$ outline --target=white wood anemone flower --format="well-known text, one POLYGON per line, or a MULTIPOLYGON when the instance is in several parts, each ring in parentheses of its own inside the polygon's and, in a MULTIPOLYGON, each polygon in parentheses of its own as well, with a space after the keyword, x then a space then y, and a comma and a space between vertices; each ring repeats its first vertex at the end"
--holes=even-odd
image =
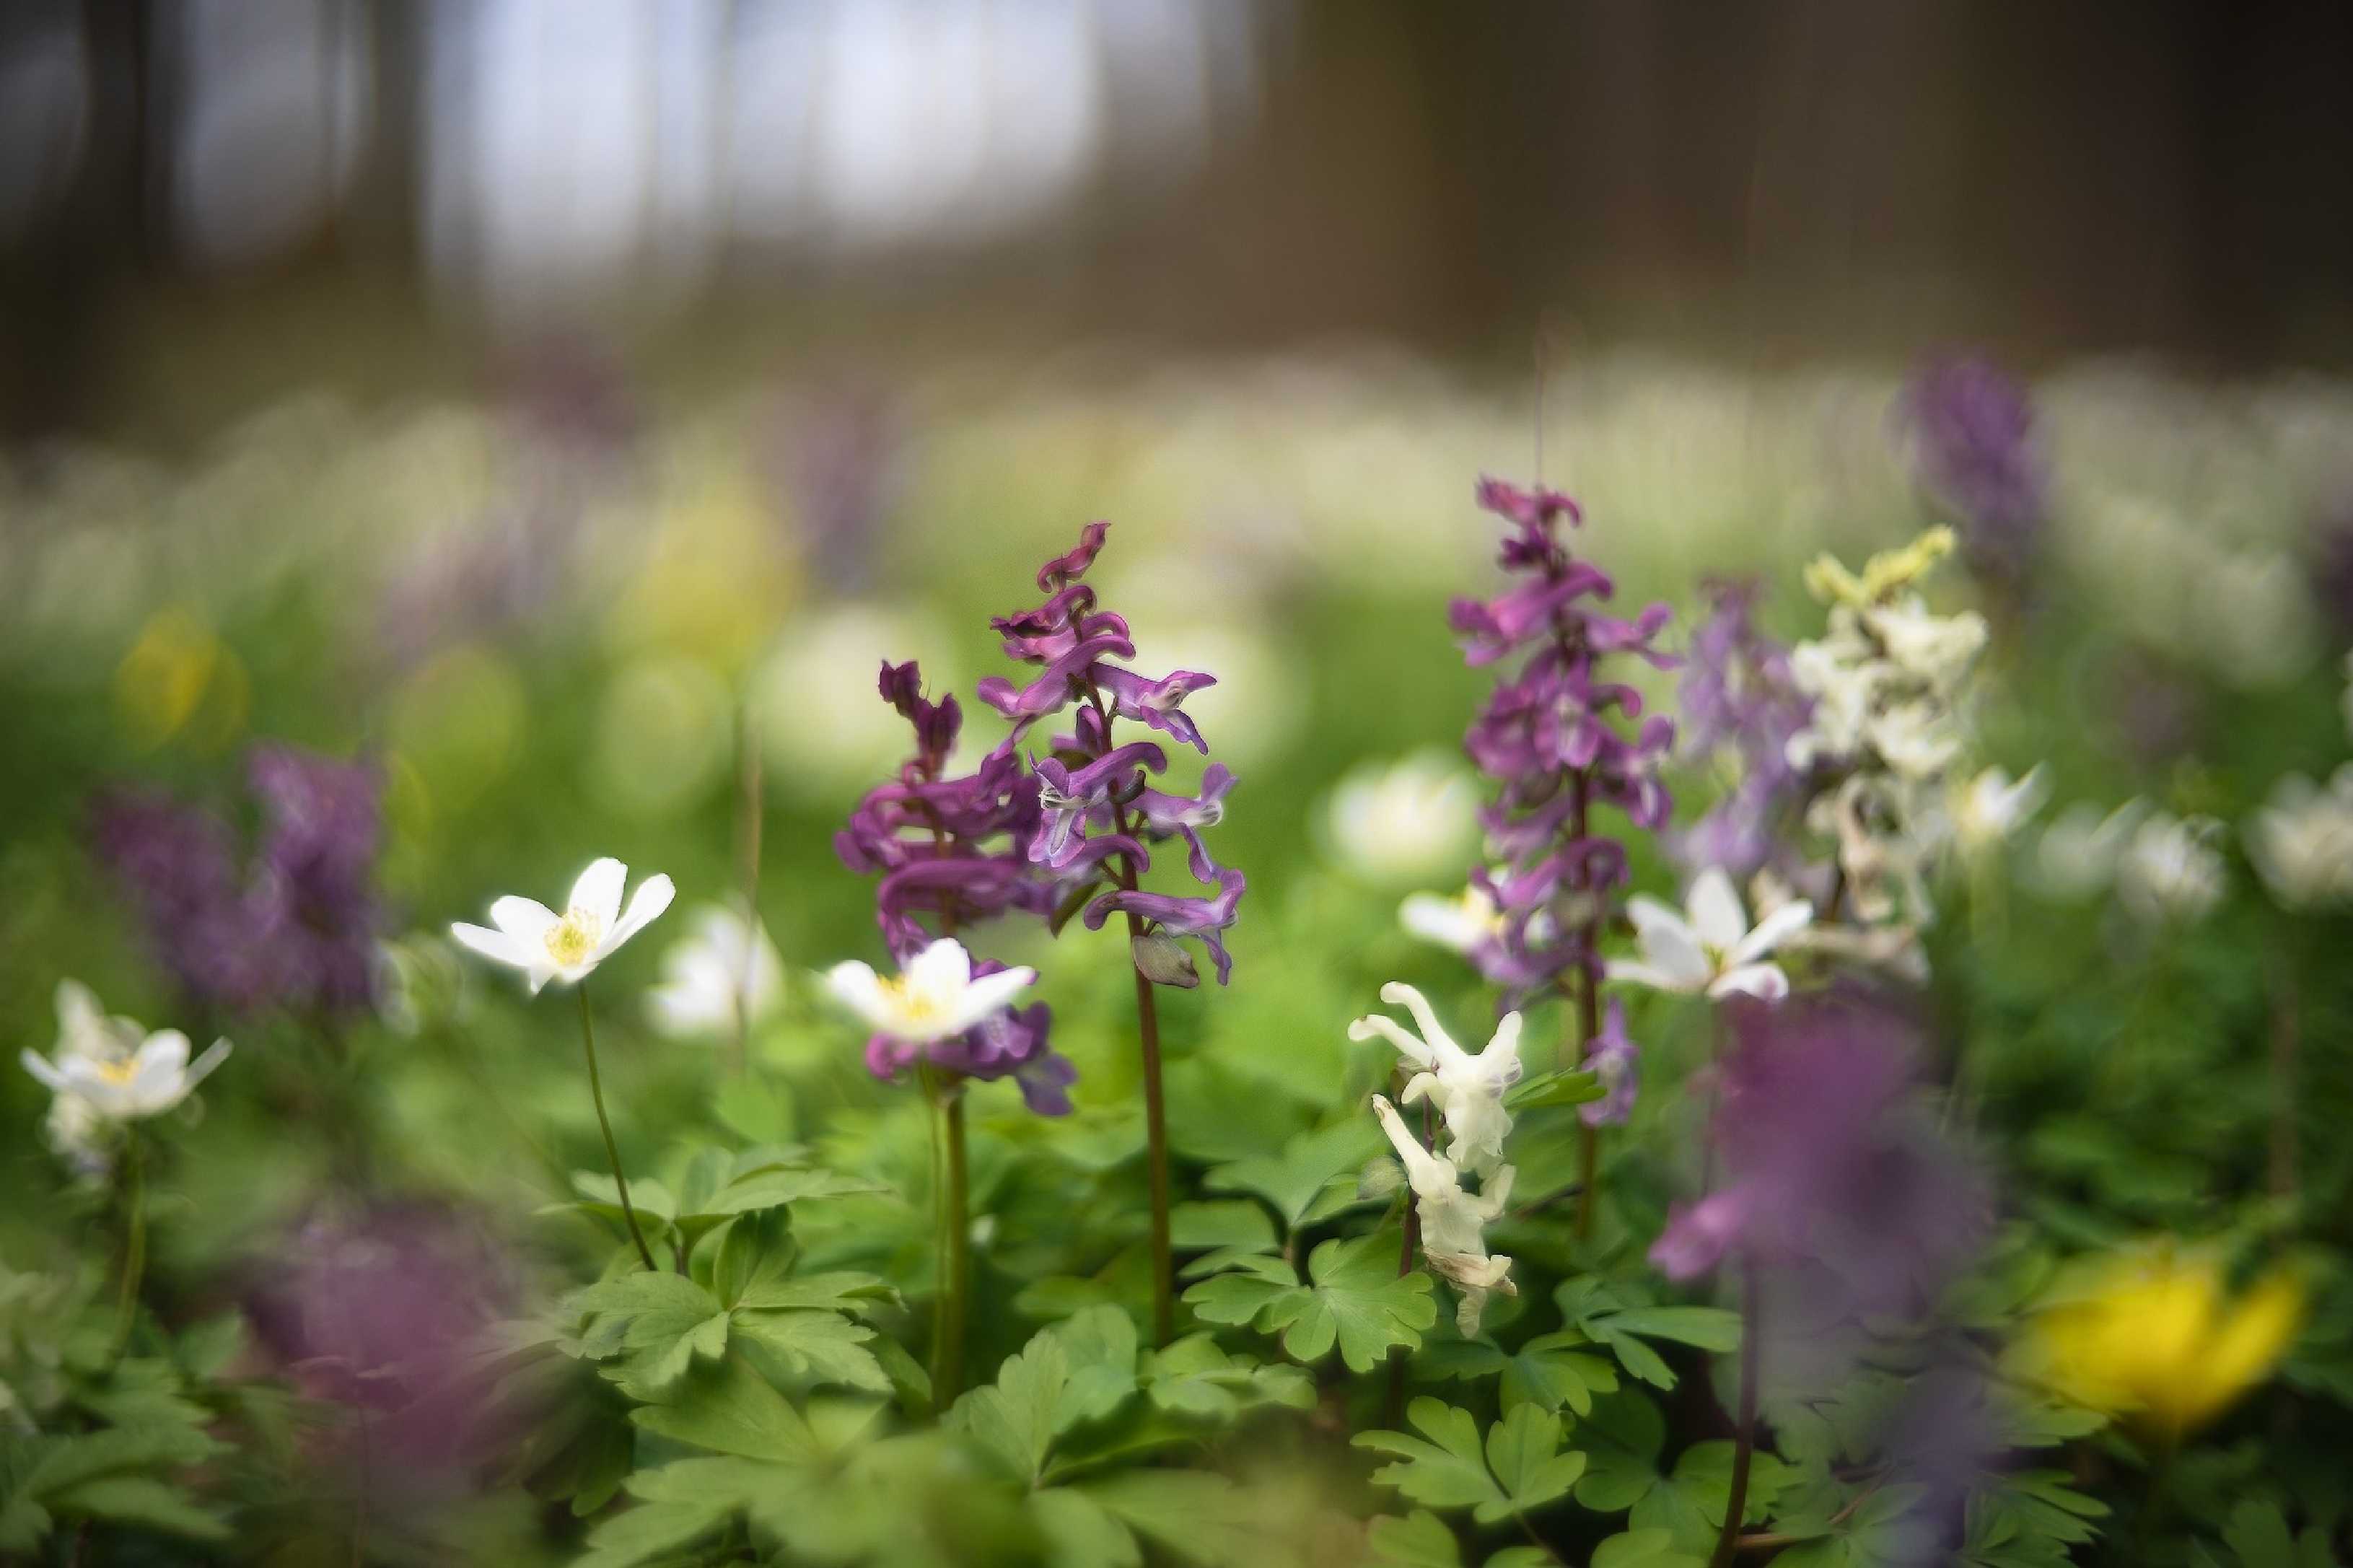
POLYGON ((1518 1047, 1523 1020, 1519 1012, 1504 1014, 1486 1047, 1477 1054, 1467 1052, 1446 1033, 1424 995, 1414 986, 1392 982, 1379 992, 1383 1001, 1409 1008, 1421 1030, 1419 1037, 1385 1016, 1372 1015, 1353 1021, 1346 1031, 1353 1041, 1382 1037, 1419 1068, 1399 1097, 1408 1105, 1426 1097, 1442 1111, 1451 1140, 1447 1157, 1454 1165, 1485 1176, 1503 1163, 1503 1142, 1513 1125, 1503 1097, 1523 1074, 1518 1047))
POLYGON ((691 910, 688 934, 667 950, 662 961, 663 983, 646 993, 645 1004, 649 1020, 661 1034, 673 1038, 718 1038, 731 1034, 741 1024, 747 1026, 762 1022, 784 1002, 785 978, 781 956, 763 926, 748 922, 739 912, 714 904, 691 910))
POLYGON ((58 1001, 61 1035, 53 1060, 26 1048, 19 1058, 27 1071, 63 1100, 69 1099, 83 1108, 64 1120, 87 1137, 89 1115, 106 1122, 127 1122, 157 1115, 176 1108, 232 1051, 228 1041, 218 1040, 191 1063, 189 1038, 179 1030, 167 1029, 143 1035, 135 1021, 105 1016, 86 988, 69 981, 59 986, 58 1001))
POLYGON ((1454 1163, 1424 1148, 1387 1098, 1375 1094, 1370 1104, 1404 1165, 1409 1185, 1415 1194, 1422 1251, 1431 1269, 1449 1280, 1458 1292, 1457 1327, 1465 1339, 1476 1337, 1486 1300, 1493 1291, 1516 1296, 1510 1255, 1490 1255, 1483 1237, 1483 1226, 1500 1217, 1507 1205, 1514 1175, 1514 1167, 1502 1164, 1482 1181, 1481 1192, 1475 1196, 1461 1190, 1460 1172, 1454 1163))
POLYGON ((454 940, 481 955, 524 971, 534 996, 552 981, 575 984, 670 906, 675 892, 670 877, 659 874, 643 879, 623 910, 622 898, 628 868, 610 857, 595 860, 575 881, 563 915, 533 900, 512 895, 498 898, 490 908, 494 929, 458 921, 449 928, 454 940))
POLYGON ((904 963, 899 976, 883 976, 863 962, 847 961, 833 966, 825 976, 829 993, 878 1034, 912 1045, 929 1045, 960 1035, 1007 1008, 1018 994, 1038 980, 1035 969, 1016 966, 976 978, 969 952, 954 938, 943 938, 930 944, 904 963))
POLYGON ((1408 934, 1465 956, 1503 935, 1506 921, 1490 896, 1474 883, 1457 897, 1421 891, 1406 897, 1399 908, 1399 922, 1408 934))
POLYGON ((1628 911, 1635 926, 1642 954, 1638 960, 1610 960, 1606 977, 1669 991, 1720 997, 1737 993, 1776 1002, 1788 994, 1787 973, 1765 958, 1812 922, 1812 905, 1802 899, 1778 907, 1752 928, 1729 876, 1721 868, 1708 868, 1694 881, 1684 912, 1643 894, 1629 900, 1628 911))

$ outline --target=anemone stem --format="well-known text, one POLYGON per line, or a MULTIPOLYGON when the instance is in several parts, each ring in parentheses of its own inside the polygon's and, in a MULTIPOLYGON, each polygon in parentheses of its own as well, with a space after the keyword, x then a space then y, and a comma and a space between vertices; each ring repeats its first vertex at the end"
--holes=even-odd
POLYGON ((658 1268, 642 1232, 630 1198, 617 1148, 604 1102, 594 1039, 592 1017, 585 979, 576 985, 584 1047, 592 1096, 626 1225, 645 1269, 655 1272, 658 1268))

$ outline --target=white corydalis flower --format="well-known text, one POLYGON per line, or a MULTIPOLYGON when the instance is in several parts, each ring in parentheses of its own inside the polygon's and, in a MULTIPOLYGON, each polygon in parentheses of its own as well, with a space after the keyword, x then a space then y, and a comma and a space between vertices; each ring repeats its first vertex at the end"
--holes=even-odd
POLYGON ((968 952, 952 937, 932 942, 904 964, 900 975, 885 977, 862 962, 849 961, 836 964, 825 976, 829 993, 878 1033, 912 1045, 931 1044, 957 1036, 1000 1012, 1038 978, 1035 970, 1018 966, 976 978, 968 952))
POLYGON ((88 989, 70 980, 60 984, 56 1000, 61 1034, 53 1059, 26 1048, 19 1058, 26 1069, 61 1099, 78 1102, 79 1110, 53 1110, 49 1131, 69 1158, 92 1153, 99 1126, 148 1118, 175 1109, 231 1052, 230 1043, 220 1039, 191 1063, 189 1040, 182 1031, 168 1029, 143 1035, 135 1020, 106 1016, 88 989))
POLYGON ((1330 844, 1343 864, 1381 882, 1411 881, 1458 864, 1477 833, 1476 788, 1468 772, 1441 753, 1424 751, 1387 765, 1374 765, 1354 771, 1335 787, 1326 808, 1325 823, 1330 844))
POLYGON ((658 1031, 672 1038, 709 1038, 727 1036, 741 1024, 748 1027, 771 1016, 783 1000, 785 981, 781 957, 765 930, 727 908, 707 904, 691 912, 689 933, 667 951, 662 961, 663 983, 646 993, 648 1017, 658 1031))
POLYGON ((2081 802, 2068 807, 2042 830, 2034 853, 2032 884, 2042 895, 2056 900, 2076 902, 2093 899, 2111 886, 2131 837, 2151 809, 2146 801, 2134 797, 2104 816, 2097 806, 2081 802))
POLYGON ((1954 791, 1949 812, 1955 839, 1965 853, 1975 854, 1989 849, 2010 838, 2042 805, 2050 793, 2042 768, 2038 764, 2013 783, 2004 769, 1990 767, 1954 791))
POLYGON ((2353 901, 2353 762, 2337 770, 2325 790, 2302 775, 2290 775, 2275 784, 2268 804, 2251 817, 2242 834, 2250 857, 2275 900, 2284 908, 2297 910, 2353 901))
POLYGON ((1466 956, 1502 933, 1505 919, 1487 892, 1474 884, 1455 898, 1424 891, 1408 896, 1399 906, 1399 921, 1404 930, 1417 938, 1466 956))
POLYGON ((1484 1177, 1503 1164, 1503 1142, 1513 1123, 1503 1097, 1524 1071, 1517 1051, 1523 1019, 1517 1011, 1504 1016, 1485 1048, 1476 1054, 1465 1051, 1446 1033, 1422 993, 1409 985, 1392 982, 1381 989, 1383 1001, 1409 1008, 1421 1030, 1419 1038, 1388 1017, 1374 1014, 1353 1021, 1346 1031, 1353 1041, 1382 1037, 1419 1068, 1400 1096, 1406 1104, 1426 1098, 1442 1112, 1451 1139, 1447 1157, 1455 1164, 1484 1177))
POLYGON ((1708 868, 1694 881, 1684 912, 1643 894, 1629 900, 1628 911, 1635 926, 1642 954, 1639 960, 1610 960, 1606 977, 1669 991, 1720 997, 1737 993, 1776 1002, 1789 993, 1786 973, 1765 958, 1812 922, 1812 905, 1802 899, 1778 907, 1751 928, 1729 875, 1720 868, 1708 868))
POLYGON ((2160 811, 2141 824, 2125 847, 2116 870, 2116 897, 2133 915, 2150 924, 2194 921, 2210 912, 2224 893, 2226 865, 2214 842, 2223 831, 2221 822, 2200 816, 2180 820, 2160 811))
POLYGON ((494 930, 458 921, 450 927, 453 939, 481 955, 524 971, 534 996, 553 980, 574 984, 585 979, 597 965, 669 907, 675 894, 670 877, 659 874, 641 881, 624 911, 621 902, 628 868, 610 857, 596 859, 576 879, 563 915, 533 900, 512 895, 500 898, 490 906, 494 930))
POLYGON ((1432 1270, 1450 1280, 1459 1293, 1457 1325, 1465 1339, 1476 1336, 1488 1294, 1496 1291, 1516 1296, 1516 1287, 1509 1277, 1513 1260, 1508 1255, 1490 1255, 1484 1242, 1483 1226, 1501 1216, 1508 1202, 1514 1173, 1511 1165, 1499 1165, 1484 1180, 1477 1196, 1461 1191, 1460 1172, 1452 1161, 1425 1149, 1385 1096, 1374 1095, 1371 1106, 1405 1167, 1408 1183, 1414 1194, 1423 1253, 1432 1270))

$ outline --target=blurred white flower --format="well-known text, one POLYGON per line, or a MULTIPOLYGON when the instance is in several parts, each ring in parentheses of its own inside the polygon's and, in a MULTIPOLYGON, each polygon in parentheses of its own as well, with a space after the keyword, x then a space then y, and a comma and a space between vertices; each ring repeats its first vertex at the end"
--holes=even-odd
POLYGON ((2297 678, 2311 667, 2320 640, 2317 617, 2298 564, 2283 552, 2243 549, 2201 563, 2191 602, 2199 607, 2201 635, 2187 639, 2187 646, 2207 647, 2225 679, 2244 689, 2275 688, 2297 678))
POLYGON ((483 956, 524 971, 533 995, 553 980, 573 984, 586 978, 605 959, 670 906, 675 892, 670 877, 659 873, 640 882, 624 912, 621 900, 628 868, 618 859, 605 858, 594 861, 575 880, 563 916, 531 899, 506 895, 490 906, 495 930, 457 921, 449 928, 456 941, 483 956))
POLYGON ((1777 965, 1762 960, 1812 922, 1813 906, 1802 899, 1779 906, 1752 928, 1729 876, 1721 868, 1708 868, 1696 878, 1689 893, 1687 910, 1680 911, 1648 895, 1635 895, 1627 905, 1642 951, 1640 960, 1614 959, 1607 964, 1607 977, 1673 992, 1700 993, 1717 998, 1739 992, 1770 1001, 1788 995, 1788 975, 1777 965))
POLYGON ((1451 1137, 1447 1157, 1460 1167, 1482 1175, 1491 1174, 1503 1163, 1503 1142, 1513 1123, 1503 1097, 1524 1071, 1517 1049, 1523 1018, 1517 1011, 1504 1015, 1485 1048, 1474 1055, 1462 1049, 1443 1028, 1424 995, 1415 987, 1395 982, 1381 987, 1382 1001, 1408 1007, 1421 1030, 1419 1038, 1385 1016, 1370 1015, 1351 1022, 1347 1037, 1359 1041, 1380 1036, 1419 1068, 1400 1096, 1408 1105, 1426 1097, 1441 1111, 1451 1137))
POLYGON ((909 1044, 930 1044, 959 1035, 1008 1007, 1017 995, 1038 979, 1035 969, 1014 967, 976 978, 968 952, 954 938, 944 938, 930 944, 903 965, 902 974, 885 978, 863 962, 847 961, 829 969, 825 979, 829 992, 875 1032, 909 1044))
POLYGON ((2115 869, 2117 898, 2134 916, 2150 923, 2194 921, 2209 913, 2223 894, 2226 867, 2213 842, 2223 831, 2221 823, 2205 816, 2179 819, 2160 811, 2142 823, 2126 844, 2115 869))
POLYGON ((191 1064, 189 1040, 183 1032, 167 1029, 146 1035, 135 1020, 105 1016, 94 995, 78 983, 65 980, 58 987, 57 1006, 60 1033, 53 1059, 26 1048, 19 1058, 26 1070, 64 1101, 78 1102, 71 1110, 53 1106, 47 1131, 61 1152, 79 1165, 105 1158, 98 1140, 107 1125, 153 1116, 174 1108, 231 1053, 227 1040, 218 1040, 191 1064))
POLYGON ((877 671, 885 655, 896 659, 922 657, 927 686, 936 692, 953 691, 961 681, 955 668, 928 656, 952 640, 932 617, 853 603, 794 617, 753 678, 750 698, 762 740, 768 779, 782 792, 830 805, 862 790, 876 775, 892 771, 913 749, 908 724, 877 692, 877 671))
POLYGON ((2303 775, 2290 775, 2276 784, 2268 804, 2248 821, 2243 835, 2249 856, 2275 900, 2285 909, 2299 910, 2353 901, 2353 762, 2339 767, 2324 790, 2303 775))
POLYGON ((691 912, 689 933, 667 950, 662 962, 663 983, 647 991, 645 1001, 649 1019, 659 1033, 673 1038, 715 1038, 729 1036, 740 1024, 748 1028, 772 1016, 784 998, 785 978, 781 957, 763 926, 754 926, 731 909, 706 904, 691 912))
POLYGON ((1964 854, 1976 854, 1998 846, 2013 836, 2047 799, 2050 786, 2039 763, 2012 783, 2006 770, 1992 766, 1953 790, 1948 809, 1954 837, 1964 854))
POLYGON ((1478 788, 1467 769, 1442 752, 1430 749, 1391 763, 1361 766, 1341 780, 1327 803, 1324 819, 1330 848, 1340 863, 1380 883, 1408 882, 1458 871, 1477 837, 1478 788))
POLYGON ((1953 691, 1968 671, 1988 640, 1988 624, 1972 611, 1942 617, 1929 612, 1922 597, 1913 595, 1890 605, 1862 610, 1862 622, 1876 636, 1888 658, 1904 674, 1941 694, 1953 691))
POLYGON ((1482 944, 1501 935, 1506 920, 1491 898, 1481 887, 1471 885, 1456 897, 1419 891, 1406 898, 1399 907, 1399 922, 1409 934, 1467 956, 1482 944))
POLYGON ((2033 864, 2032 886, 2047 898, 2064 902, 2087 901, 2111 886, 2130 837, 2150 809, 2147 802, 2135 797, 2104 816, 2096 805, 2080 802, 2064 809, 2040 835, 2033 864))

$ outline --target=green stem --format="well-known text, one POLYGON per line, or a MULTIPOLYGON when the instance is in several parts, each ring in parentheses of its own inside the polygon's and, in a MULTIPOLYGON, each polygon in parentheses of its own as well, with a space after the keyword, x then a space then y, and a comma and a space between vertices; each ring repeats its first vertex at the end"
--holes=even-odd
POLYGON ((588 996, 584 980, 576 986, 585 1053, 594 1103, 617 1187, 620 1205, 629 1234, 645 1268, 650 1272, 658 1268, 642 1233, 630 1197, 617 1145, 602 1096, 588 996))
POLYGON ((123 1187, 126 1232, 112 1353, 118 1360, 127 1349, 135 1321, 140 1288, 143 1278, 146 1247, 143 1167, 143 1142, 135 1127, 128 1132, 123 1153, 123 1187))
MULTIPOLYGON (((1173 1270, 1170 1218, 1170 1180, 1159 1034, 1153 984, 1139 968, 1134 973, 1142 1060, 1147 1141, 1154 1328, 1154 1345, 1165 1347, 1174 1336, 1173 1270)), ((1141 918, 1131 912, 1126 917, 1132 950, 1144 932, 1141 918)))
POLYGON ((931 1371, 934 1408, 944 1410, 962 1390, 970 1268, 968 1165, 964 1097, 956 1074, 937 1075, 928 1065, 920 1069, 924 1090, 936 1110, 934 1138, 940 1237, 940 1288, 934 1318, 931 1371))
MULTIPOLYGON (((1572 1039, 1564 1041, 1560 1068, 1567 1071, 1581 1068, 1590 1043, 1599 1033, 1598 984, 1592 970, 1580 960, 1578 979, 1574 989, 1576 1032, 1572 1039)), ((1599 1128, 1580 1121, 1579 1184, 1575 1236, 1582 1242, 1591 1236, 1599 1192, 1599 1128)), ((1586 773, 1582 770, 1571 775, 1572 812, 1569 831, 1574 840, 1582 841, 1588 832, 1588 786, 1586 773)), ((1598 942, 1599 922, 1592 921, 1582 929, 1583 953, 1591 955, 1598 942)))
POLYGON ((1757 1272, 1753 1263, 1742 1262, 1742 1331, 1736 1445, 1724 1523, 1711 1563, 1711 1568, 1728 1568, 1739 1546, 1740 1529, 1746 1510, 1759 1397, 1761 1334, 1761 1298, 1757 1272))

